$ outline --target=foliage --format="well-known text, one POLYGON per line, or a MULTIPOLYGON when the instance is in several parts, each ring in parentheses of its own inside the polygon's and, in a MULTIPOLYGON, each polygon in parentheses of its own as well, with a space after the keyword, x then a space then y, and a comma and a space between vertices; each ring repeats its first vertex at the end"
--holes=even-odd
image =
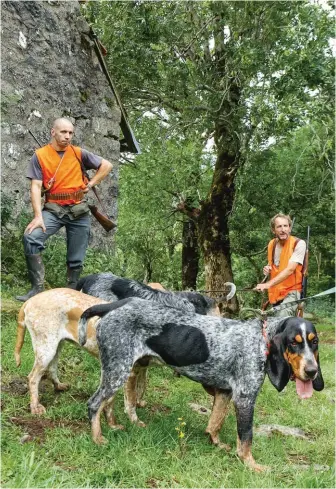
MULTIPOLYGON (((324 262, 314 283, 321 285, 321 275, 332 277, 329 238, 333 231, 331 221, 333 201, 329 184, 332 171, 333 113, 333 66, 330 43, 333 31, 332 13, 315 2, 89 2, 84 11, 108 49, 108 63, 139 134, 144 114, 151 113, 159 135, 163 130, 172 145, 187 145, 196 140, 204 146, 209 137, 215 135, 214 157, 228 151, 237 160, 236 167, 228 168, 224 159, 218 163, 219 179, 211 179, 215 166, 203 175, 199 173, 196 183, 186 179, 185 195, 177 193, 182 199, 191 192, 194 207, 201 207, 209 195, 213 194, 218 181, 230 179, 239 168, 238 180, 220 192, 236 192, 236 201, 232 210, 223 193, 215 197, 223 200, 221 213, 215 218, 231 214, 230 237, 233 241, 232 251, 238 257, 245 256, 254 275, 261 265, 261 261, 250 256, 264 247, 269 237, 266 223, 271 216, 280 210, 293 213, 301 226, 311 225, 313 232, 311 251, 318 260, 322 252, 324 262), (313 210, 303 202, 307 196, 314 201, 313 210), (196 189, 202 197, 195 199, 196 189), (327 231, 323 236, 321 222, 327 231)), ((158 166, 154 172, 159 191, 167 187, 165 170, 158 166)), ((155 149, 147 140, 148 132, 141 142, 150 153, 141 157, 149 161, 155 149)), ((153 213, 154 208, 145 196, 142 217, 153 213)), ((164 212, 169 213, 172 203, 161 197, 164 212)), ((182 158, 178 169, 182 176, 186 163, 182 158)), ((235 267, 235 281, 239 282, 241 271, 235 267)), ((137 255, 142 262, 147 251, 137 255)), ((152 236, 139 240, 152 242, 152 236)), ((137 194, 135 198, 139 204, 141 197, 137 194)), ((215 228, 209 237, 217 235, 215 228)))

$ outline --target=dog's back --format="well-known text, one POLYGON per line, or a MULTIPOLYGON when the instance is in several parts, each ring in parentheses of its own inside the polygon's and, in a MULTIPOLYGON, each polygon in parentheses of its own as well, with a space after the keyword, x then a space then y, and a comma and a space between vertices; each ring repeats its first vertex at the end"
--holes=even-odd
MULTIPOLYGON (((157 302, 169 307, 173 307, 188 312, 195 312, 202 315, 220 316, 220 313, 216 303, 216 300, 197 292, 171 292, 158 287, 153 288, 143 283, 131 279, 119 277, 111 273, 102 273, 98 274, 94 274, 84 277, 78 282, 77 289, 87 294, 102 298, 110 302, 131 297, 136 297, 157 302)), ((231 289, 235 288, 233 284, 229 284, 231 289)))
MULTIPOLYGON (((104 303, 105 301, 99 298, 84 294, 78 292, 68 288, 60 288, 46 291, 34 296, 24 303, 19 311, 18 318, 17 338, 14 353, 17 366, 21 364, 20 353, 24 342, 25 332, 28 328, 33 341, 39 350, 48 349, 51 339, 59 341, 66 339, 78 342, 78 322, 81 315, 86 309, 96 304, 104 303)), ((97 347, 94 337, 93 354, 97 354, 97 347)), ((90 329, 89 337, 96 334, 90 329)))
POLYGON ((195 306, 185 297, 180 296, 172 292, 154 289, 143 283, 134 280, 116 276, 111 273, 102 273, 100 274, 95 274, 84 277, 80 280, 77 286, 77 290, 81 290, 87 294, 102 298, 108 302, 112 302, 132 297, 136 297, 160 303, 164 305, 188 312, 195 312, 195 306))

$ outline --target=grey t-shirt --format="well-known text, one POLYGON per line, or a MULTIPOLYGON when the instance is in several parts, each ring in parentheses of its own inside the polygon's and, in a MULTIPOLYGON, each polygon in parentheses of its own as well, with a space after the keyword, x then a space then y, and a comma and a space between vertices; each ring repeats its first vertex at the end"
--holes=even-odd
MULTIPOLYGON (((302 265, 304 260, 306 248, 306 244, 304 240, 299 240, 301 241, 298 241, 292 255, 291 256, 289 260, 289 262, 294 262, 302 265)), ((277 243, 276 246, 274 254, 274 264, 279 267, 281 252, 283 248, 277 243)))
MULTIPOLYGON (((87 170, 91 169, 96 170, 101 166, 102 157, 96 155, 86 150, 81 148, 81 157, 83 165, 87 170)), ((43 181, 43 176, 41 167, 35 152, 30 161, 28 168, 27 174, 27 178, 35 180, 43 181)), ((61 158, 65 151, 57 151, 61 158)))

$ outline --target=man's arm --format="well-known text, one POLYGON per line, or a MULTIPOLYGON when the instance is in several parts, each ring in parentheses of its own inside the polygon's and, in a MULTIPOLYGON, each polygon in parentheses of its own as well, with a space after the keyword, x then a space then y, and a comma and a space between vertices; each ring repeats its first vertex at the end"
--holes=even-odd
POLYGON ((261 291, 266 290, 273 286, 277 285, 283 281, 295 271, 297 266, 298 266, 298 263, 290 261, 287 267, 275 277, 265 283, 261 283, 256 286, 254 290, 261 291))
POLYGON ((110 173, 113 168, 113 166, 108 160, 102 159, 100 167, 98 169, 92 179, 88 182, 88 186, 92 188, 94 186, 98 184, 110 173))
POLYGON ((24 232, 29 234, 35 229, 41 227, 44 233, 46 229, 42 216, 41 197, 42 181, 33 179, 31 181, 31 200, 34 213, 34 219, 30 222, 24 232))

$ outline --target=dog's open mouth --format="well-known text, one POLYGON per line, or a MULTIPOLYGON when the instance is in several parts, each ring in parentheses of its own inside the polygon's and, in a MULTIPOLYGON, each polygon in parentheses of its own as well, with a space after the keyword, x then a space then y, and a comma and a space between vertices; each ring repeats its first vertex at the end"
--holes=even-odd
POLYGON ((295 376, 296 388, 296 390, 298 395, 301 399, 305 399, 310 398, 313 394, 313 385, 312 380, 303 381, 295 376))

